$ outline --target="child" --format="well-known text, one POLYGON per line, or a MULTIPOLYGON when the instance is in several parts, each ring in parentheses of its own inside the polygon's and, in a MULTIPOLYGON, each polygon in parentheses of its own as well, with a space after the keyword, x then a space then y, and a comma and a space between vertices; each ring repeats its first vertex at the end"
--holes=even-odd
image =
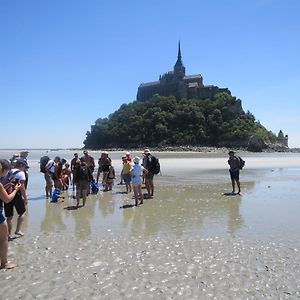
POLYGON ((71 179, 71 172, 70 165, 67 163, 66 162, 64 169, 63 169, 61 174, 61 178, 63 189, 64 190, 68 190, 71 179))

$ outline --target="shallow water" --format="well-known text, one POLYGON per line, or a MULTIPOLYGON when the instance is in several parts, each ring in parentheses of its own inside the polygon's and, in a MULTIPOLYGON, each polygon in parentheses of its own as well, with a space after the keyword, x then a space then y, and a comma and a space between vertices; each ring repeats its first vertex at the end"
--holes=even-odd
MULTIPOLYGON (((71 209, 75 202, 72 198, 73 194, 71 188, 64 196, 64 201, 56 204, 49 203, 44 196, 44 181, 43 174, 39 172, 39 159, 46 151, 32 150, 29 155, 30 172, 28 192, 29 196, 28 214, 23 228, 26 234, 34 234, 58 232, 74 235, 81 239, 86 239, 94 236, 113 233, 118 235, 140 237, 145 239, 160 234, 172 235, 178 238, 185 236, 226 236, 259 239, 291 241, 299 240, 300 219, 298 215, 300 207, 300 155, 287 153, 266 153, 260 154, 242 153, 243 157, 246 161, 246 168, 241 172, 242 196, 224 196, 223 194, 231 191, 226 155, 213 153, 159 153, 162 169, 162 174, 155 177, 156 190, 154 199, 146 200, 144 205, 136 208, 131 206, 134 202, 131 194, 122 194, 126 187, 115 185, 112 192, 105 193, 100 191, 98 195, 89 197, 86 207, 75 210, 71 209)), ((116 174, 120 174, 122 152, 114 152, 110 154, 116 170, 116 174)), ((64 151, 48 152, 51 157, 58 155, 70 161, 74 151, 64 151)), ((0 157, 9 158, 16 151, 0 151, 0 157)), ((96 160, 101 152, 91 152, 96 160)), ((119 183, 119 177, 115 183, 119 183)))

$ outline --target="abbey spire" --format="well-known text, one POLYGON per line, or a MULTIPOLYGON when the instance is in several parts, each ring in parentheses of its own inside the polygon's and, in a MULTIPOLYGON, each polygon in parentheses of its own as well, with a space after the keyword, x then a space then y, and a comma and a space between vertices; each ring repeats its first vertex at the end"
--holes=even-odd
POLYGON ((185 68, 182 62, 181 49, 180 45, 180 41, 179 39, 178 52, 177 60, 174 66, 174 74, 178 77, 179 77, 183 78, 185 75, 185 68))

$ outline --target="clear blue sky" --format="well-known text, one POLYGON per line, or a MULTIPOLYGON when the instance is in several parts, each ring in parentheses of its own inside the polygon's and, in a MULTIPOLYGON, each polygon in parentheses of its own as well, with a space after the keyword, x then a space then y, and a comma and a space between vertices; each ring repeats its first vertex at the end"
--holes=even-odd
POLYGON ((160 74, 172 70, 177 58, 177 46, 180 38, 183 61, 187 74, 202 74, 205 83, 230 88, 233 95, 242 100, 243 108, 252 112, 264 126, 276 133, 281 129, 290 136, 290 147, 300 147, 299 113, 300 109, 300 0, 184 0, 151 0, 110 1, 104 0, 0 0, 0 107, 1 111, 0 148, 35 148, 81 147, 87 131, 97 118, 107 116, 123 104, 135 100, 139 83, 157 80, 160 74))

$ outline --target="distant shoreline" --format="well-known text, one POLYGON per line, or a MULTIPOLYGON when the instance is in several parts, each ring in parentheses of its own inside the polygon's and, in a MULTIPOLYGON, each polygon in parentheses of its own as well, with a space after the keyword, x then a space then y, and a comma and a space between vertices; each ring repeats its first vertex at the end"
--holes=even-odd
MULTIPOLYGON (((167 146, 165 147, 150 147, 150 150, 154 152, 185 152, 214 153, 228 153, 229 149, 238 152, 262 153, 276 153, 280 152, 295 153, 300 153, 300 148, 296 148, 280 149, 281 150, 273 149, 265 149, 261 152, 256 152, 250 151, 245 148, 235 148, 219 147, 197 146, 167 146)), ((26 150, 31 151, 37 151, 42 150, 54 152, 55 151, 67 150, 72 151, 81 151, 85 148, 0 148, 0 151, 22 151, 26 150)), ((111 152, 115 151, 117 152, 126 151, 139 152, 143 151, 147 147, 130 148, 126 148, 122 147, 118 148, 117 147, 109 148, 105 148, 99 149, 86 149, 92 151, 107 151, 111 152)))

